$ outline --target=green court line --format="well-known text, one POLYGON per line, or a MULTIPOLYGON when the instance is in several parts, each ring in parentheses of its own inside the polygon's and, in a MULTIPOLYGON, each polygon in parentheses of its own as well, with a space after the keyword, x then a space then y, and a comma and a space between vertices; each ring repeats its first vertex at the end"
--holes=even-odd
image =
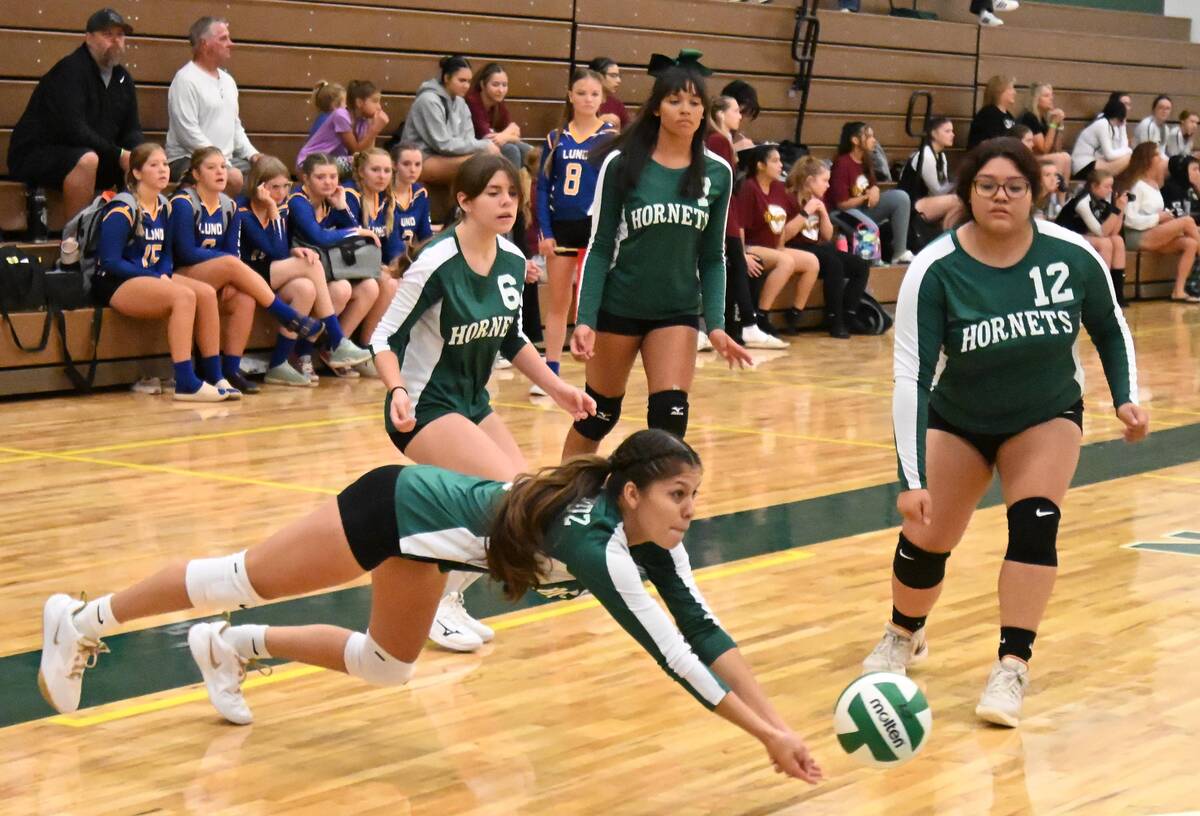
MULTIPOLYGON (((894 505, 899 486, 894 482, 752 510, 741 511, 694 522, 687 538, 688 551, 695 569, 898 526, 899 518, 894 505)), ((87 708, 201 682, 184 639, 191 622, 182 622, 106 638, 113 654, 102 657, 97 668, 88 671, 81 708, 87 708)), ((1073 485, 1078 487, 1144 473, 1200 460, 1200 423, 1156 432, 1139 445, 1127 445, 1118 439, 1085 445, 1073 485)), ((233 615, 235 621, 281 625, 327 623, 363 630, 369 619, 370 589, 358 587, 268 605, 233 615)), ((39 650, 0 657, 0 727, 7 727, 54 714, 38 693, 36 680, 39 650)), ((515 605, 504 600, 491 582, 479 581, 469 590, 471 610, 480 618, 548 602, 535 595, 515 605)), ((981 505, 987 508, 1002 503, 995 483, 981 505)), ((40 617, 32 614, 28 623, 32 629, 39 625, 40 617)), ((515 631, 504 637, 520 637, 515 631)))

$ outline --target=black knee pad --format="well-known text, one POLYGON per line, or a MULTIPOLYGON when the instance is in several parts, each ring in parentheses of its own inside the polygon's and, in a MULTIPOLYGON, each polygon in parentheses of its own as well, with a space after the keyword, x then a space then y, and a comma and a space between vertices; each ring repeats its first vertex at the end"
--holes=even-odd
POLYGON ((1056 567, 1058 563, 1056 545, 1057 534, 1061 515, 1059 507, 1052 501, 1043 497, 1021 499, 1008 508, 1009 541, 1004 560, 1027 564, 1056 567))
POLYGON ((688 421, 689 404, 687 392, 679 390, 668 390, 649 394, 648 400, 647 421, 649 428, 665 430, 683 439, 686 432, 688 421))
POLYGON ((603 396, 592 389, 590 385, 585 385, 585 391, 596 402, 596 412, 594 416, 589 416, 575 422, 573 428, 583 437, 593 441, 600 442, 615 426, 620 418, 623 395, 612 397, 603 396))
POLYGON ((893 569, 896 577, 904 586, 914 589, 930 589, 940 584, 944 578, 946 566, 950 553, 935 553, 919 548, 901 533, 898 542, 894 557, 893 569))

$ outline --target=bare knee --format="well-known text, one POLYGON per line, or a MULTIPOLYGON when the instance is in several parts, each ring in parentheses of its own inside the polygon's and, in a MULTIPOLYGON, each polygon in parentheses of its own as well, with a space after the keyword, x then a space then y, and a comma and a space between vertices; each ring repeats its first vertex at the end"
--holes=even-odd
POLYGON ((93 151, 88 151, 81 155, 73 169, 93 175, 97 172, 99 165, 99 155, 93 151))
POLYGON ((355 288, 354 294, 359 298, 371 301, 378 297, 379 291, 379 282, 375 279, 367 279, 360 282, 355 288))
POLYGON ((186 286, 178 284, 172 284, 171 307, 173 312, 180 310, 187 312, 193 312, 197 304, 197 297, 194 290, 186 286))

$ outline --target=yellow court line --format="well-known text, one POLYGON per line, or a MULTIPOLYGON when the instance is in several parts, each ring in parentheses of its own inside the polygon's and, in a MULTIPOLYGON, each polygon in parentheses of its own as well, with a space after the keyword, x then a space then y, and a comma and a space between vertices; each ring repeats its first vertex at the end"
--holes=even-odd
MULTIPOLYGON (((145 702, 122 705, 107 711, 84 716, 58 715, 47 718, 50 723, 77 728, 101 724, 208 699, 205 689, 193 689, 145 702)), ((814 553, 803 550, 788 550, 780 552, 700 569, 694 573, 697 583, 705 582, 814 558, 814 553)), ((601 606, 595 598, 586 597, 570 601, 552 603, 535 609, 507 614, 489 620, 492 628, 498 632, 592 609, 601 606)), ((283 668, 276 667, 271 674, 249 677, 243 683, 243 688, 253 688, 282 682, 307 676, 327 670, 321 667, 300 664, 283 668)))
POLYGON ((753 375, 745 379, 727 375, 721 376, 697 370, 694 375, 694 379, 716 382, 736 383, 743 385, 772 385, 832 392, 854 394, 865 396, 879 396, 890 394, 890 391, 884 391, 859 387, 824 385, 813 383, 792 381, 753 375))
POLYGON ((1200 485, 1200 478, 1193 478, 1178 476, 1171 476, 1162 474, 1146 473, 1140 475, 1145 478, 1191 484, 1200 485))
POLYGON ((234 476, 224 474, 178 468, 169 466, 132 463, 69 454, 34 452, 4 447, 0 447, 0 452, 27 455, 38 458, 92 464, 146 472, 162 473, 236 484, 277 488, 297 492, 335 495, 340 492, 338 489, 324 488, 234 476))

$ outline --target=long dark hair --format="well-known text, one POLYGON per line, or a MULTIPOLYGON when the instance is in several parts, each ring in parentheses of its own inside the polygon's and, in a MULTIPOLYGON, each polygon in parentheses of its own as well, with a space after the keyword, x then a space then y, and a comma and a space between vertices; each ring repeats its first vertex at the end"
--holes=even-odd
POLYGON ((452 184, 452 199, 459 214, 458 220, 462 219, 461 209, 457 207, 459 193, 464 194, 469 201, 481 195, 497 172, 503 172, 517 191, 518 209, 523 205, 522 187, 518 170, 506 157, 500 154, 477 153, 459 167, 452 184))
POLYGON ((1011 161, 1021 175, 1029 182, 1031 200, 1035 202, 1042 197, 1041 174, 1040 167, 1032 152, 1019 140, 1008 137, 998 137, 983 141, 968 153, 959 169, 959 175, 955 192, 964 208, 964 223, 975 220, 971 204, 971 194, 976 175, 993 158, 1005 158, 1011 161))
POLYGON ((576 457, 562 464, 544 468, 534 473, 518 475, 498 507, 490 524, 487 560, 490 575, 503 585, 505 595, 516 601, 528 590, 537 587, 546 574, 547 560, 554 553, 546 551, 545 530, 564 512, 581 500, 595 496, 603 491, 614 501, 630 481, 641 491, 652 483, 676 475, 686 468, 702 466, 698 454, 682 439, 664 430, 649 429, 636 432, 624 440, 609 457, 590 455, 576 457))
POLYGON ((482 104, 488 116, 489 124, 494 130, 499 127, 501 119, 501 112, 500 103, 489 107, 488 103, 484 96, 483 88, 491 77, 499 73, 507 73, 501 64, 494 62, 490 62, 477 71, 472 78, 469 92, 479 93, 481 105, 482 104))
MULTIPOLYGON (((857 138, 861 139, 870 126, 864 121, 852 121, 844 124, 841 131, 837 153, 837 157, 850 154, 854 148, 853 140, 857 138)), ((870 155, 865 155, 862 163, 863 171, 867 177, 869 185, 876 185, 876 180, 873 163, 870 155)))
MULTIPOLYGON (((620 191, 627 193, 634 189, 657 143, 661 123, 657 113, 662 102, 670 95, 682 92, 694 93, 701 98, 704 112, 709 108, 704 78, 696 68, 685 65, 668 67, 657 76, 650 97, 642 107, 632 125, 615 140, 604 146, 597 157, 599 162, 614 149, 622 150, 619 165, 620 191)), ((699 198, 704 193, 706 124, 703 113, 691 143, 691 161, 682 178, 679 191, 680 195, 687 198, 699 198)))

